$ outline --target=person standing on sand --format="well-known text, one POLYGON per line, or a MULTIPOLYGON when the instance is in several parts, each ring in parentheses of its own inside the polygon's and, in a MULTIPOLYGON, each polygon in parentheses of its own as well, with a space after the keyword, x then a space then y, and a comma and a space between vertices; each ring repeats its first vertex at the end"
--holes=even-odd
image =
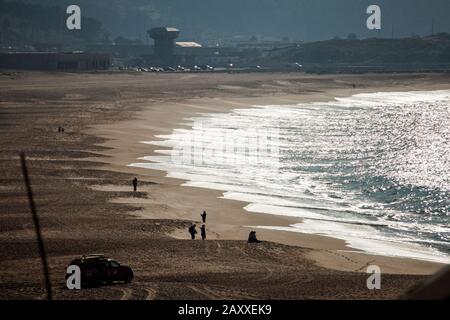
POLYGON ((202 240, 205 240, 206 238, 206 228, 204 224, 203 224, 200 229, 201 230, 201 234, 202 240))
POLYGON ((206 218, 207 214, 206 211, 203 211, 203 214, 201 214, 202 219, 203 223, 206 223, 206 218))
POLYGON ((133 186, 133 189, 135 193, 137 190, 138 179, 135 177, 132 182, 133 186))
POLYGON ((194 224, 190 226, 188 230, 191 235, 192 240, 195 240, 195 234, 197 234, 197 232, 195 228, 196 228, 196 224, 194 224))

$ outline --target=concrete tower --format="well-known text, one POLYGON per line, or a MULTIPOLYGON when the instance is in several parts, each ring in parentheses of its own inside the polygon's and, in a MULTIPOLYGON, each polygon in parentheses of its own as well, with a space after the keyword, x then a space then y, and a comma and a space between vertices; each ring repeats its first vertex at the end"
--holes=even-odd
POLYGON ((170 27, 157 27, 159 28, 154 28, 148 31, 149 36, 154 40, 154 55, 158 60, 165 61, 169 62, 173 60, 174 56, 175 39, 179 36, 180 30, 170 27))

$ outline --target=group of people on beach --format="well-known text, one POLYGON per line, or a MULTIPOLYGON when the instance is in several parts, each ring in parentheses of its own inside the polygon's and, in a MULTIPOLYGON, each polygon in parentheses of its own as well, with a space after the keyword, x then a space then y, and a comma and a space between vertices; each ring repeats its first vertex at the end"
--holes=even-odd
MULTIPOLYGON (((202 239, 202 240, 206 240, 206 219, 207 215, 206 211, 202 211, 204 212, 200 215, 202 219, 203 224, 202 225, 200 228, 200 232, 202 239)), ((197 233, 196 226, 196 224, 192 224, 189 228, 188 230, 191 236, 192 240, 195 240, 195 237, 197 233)), ((136 192, 137 192, 138 183, 138 179, 135 177, 132 181, 133 191, 136 192)))
MULTIPOLYGON (((206 226, 205 226, 207 214, 205 210, 201 215, 203 224, 200 228, 202 240, 206 240, 206 226)), ((248 243, 259 243, 263 241, 258 240, 256 236, 256 231, 250 231, 248 239, 248 243)), ((196 228, 196 224, 194 223, 188 228, 188 232, 190 233, 192 241, 193 239, 194 241, 197 233, 196 228)))
MULTIPOLYGON (((205 226, 207 214, 206 211, 202 211, 204 212, 200 215, 202 217, 202 221, 203 223, 201 227, 200 228, 202 240, 206 240, 206 224, 205 226)), ((196 225, 194 222, 188 229, 189 234, 190 233, 192 241, 193 240, 195 240, 195 237, 197 233, 196 226, 196 225)))
MULTIPOLYGON (((204 210, 202 214, 200 214, 203 223, 201 227, 200 228, 200 232, 202 239, 202 240, 206 240, 206 220, 207 214, 205 210, 204 210)), ((256 231, 250 231, 248 239, 248 243, 260 243, 261 241, 257 239, 256 235, 256 231)), ((196 225, 194 222, 188 229, 189 234, 191 235, 191 239, 195 241, 196 234, 198 233, 196 229, 196 225)), ((138 179, 136 177, 132 180, 133 190, 135 193, 137 190, 138 183, 138 179)))

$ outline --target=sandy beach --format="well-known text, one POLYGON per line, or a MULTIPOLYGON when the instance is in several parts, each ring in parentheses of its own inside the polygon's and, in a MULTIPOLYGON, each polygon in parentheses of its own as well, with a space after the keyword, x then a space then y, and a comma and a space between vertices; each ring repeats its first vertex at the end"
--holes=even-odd
POLYGON ((181 128, 186 119, 200 113, 225 112, 235 108, 263 105, 324 101, 369 92, 449 89, 450 74, 305 75, 300 73, 188 74, 94 73, 90 74, 36 73, 20 73, 0 74, 0 130, 1 134, 0 221, 1 253, 0 270, 0 299, 39 299, 45 296, 38 252, 20 170, 19 153, 23 151, 27 156, 30 174, 48 252, 54 293, 58 299, 392 299, 439 269, 443 265, 426 261, 370 255, 347 247, 344 241, 327 237, 278 231, 258 230, 258 237, 265 241, 257 245, 247 245, 248 226, 287 226, 294 223, 301 223, 301 219, 248 212, 243 209, 246 203, 221 199, 222 192, 181 186, 184 181, 166 177, 166 172, 127 166, 143 156, 152 155, 155 147, 141 142, 155 139, 155 135, 170 134, 174 128, 181 128), (92 252, 105 253, 134 268, 135 281, 128 285, 120 284, 78 291, 64 290, 64 269, 73 257, 92 252), (208 241, 190 241, 187 227, 193 222, 199 222, 202 210, 208 211, 208 241), (379 265, 383 273, 382 290, 371 291, 366 288, 366 269, 369 264, 379 265), (139 178, 138 193, 132 193, 131 179, 139 178), (64 126, 64 134, 57 131, 58 126, 64 126))

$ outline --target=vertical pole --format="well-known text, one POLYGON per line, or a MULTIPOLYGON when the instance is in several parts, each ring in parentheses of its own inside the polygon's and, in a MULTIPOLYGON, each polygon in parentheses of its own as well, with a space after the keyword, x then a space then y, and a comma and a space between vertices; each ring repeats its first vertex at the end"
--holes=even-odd
POLYGON ((41 230, 39 220, 35 206, 27 168, 25 160, 25 156, 22 152, 20 156, 21 158, 21 165, 27 191, 30 208, 34 224, 37 237, 38 245, 43 267, 43 270, 46 287, 47 293, 47 299, 52 301, 52 294, 50 278, 49 270, 48 266, 46 253, 41 233, 41 230))

